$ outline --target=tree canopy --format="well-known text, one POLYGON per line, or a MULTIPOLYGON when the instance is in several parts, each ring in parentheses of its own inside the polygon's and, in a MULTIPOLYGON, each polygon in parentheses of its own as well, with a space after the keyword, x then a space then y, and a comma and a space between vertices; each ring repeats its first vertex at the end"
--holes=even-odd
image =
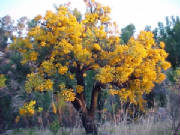
MULTIPOLYGON (((99 92, 104 88, 108 88, 111 95, 118 95, 123 103, 124 102, 128 101, 139 106, 142 110, 144 102, 143 95, 150 92, 156 83, 161 83, 166 77, 163 71, 168 69, 170 67, 170 63, 166 61, 168 55, 164 49, 165 45, 162 41, 160 44, 155 42, 153 33, 144 31, 140 32, 137 38, 132 38, 125 44, 120 44, 119 34, 116 23, 111 23, 109 15, 110 11, 110 7, 103 6, 96 2, 86 0, 87 10, 82 20, 78 19, 74 16, 72 11, 65 6, 60 6, 56 12, 47 11, 45 16, 38 15, 34 20, 38 24, 27 32, 27 36, 14 38, 13 43, 10 48, 19 52, 22 57, 21 63, 30 65, 31 69, 31 73, 27 75, 27 78, 25 84, 25 90, 29 95, 35 91, 40 92, 56 92, 61 93, 66 101, 70 101, 81 114, 83 125, 87 132, 96 132, 94 121, 94 116, 97 105, 97 100, 99 92), (87 92, 85 88, 86 86, 85 79, 87 76, 88 71, 93 71, 95 80, 92 87, 91 94, 91 101, 90 106, 87 106, 85 94, 87 92)), ((31 102, 34 106, 36 102, 31 102)), ((33 114, 32 109, 29 113, 33 114)), ((26 113, 21 111, 21 114, 26 113)))
POLYGON ((158 42, 162 41, 165 42, 166 46, 165 49, 169 54, 167 60, 170 61, 173 67, 173 68, 178 67, 180 66, 180 56, 179 52, 180 48, 180 41, 179 37, 180 29, 180 18, 178 17, 170 17, 172 18, 166 17, 166 24, 164 24, 161 22, 158 23, 158 28, 155 28, 153 32, 155 35, 155 37, 158 42))
POLYGON ((128 25, 122 29, 121 30, 121 37, 120 35, 121 41, 122 43, 126 44, 131 37, 132 37, 134 33, 136 28, 135 28, 134 24, 130 24, 128 25))

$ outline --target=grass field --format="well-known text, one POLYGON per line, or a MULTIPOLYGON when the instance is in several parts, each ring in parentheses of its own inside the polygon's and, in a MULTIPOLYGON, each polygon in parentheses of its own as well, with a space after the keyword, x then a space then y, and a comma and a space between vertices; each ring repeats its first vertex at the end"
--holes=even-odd
MULTIPOLYGON (((128 124, 125 122, 120 122, 120 123, 115 125, 115 124, 108 122, 104 123, 103 125, 99 126, 99 135, 172 135, 171 124, 171 120, 167 119, 155 122, 154 119, 154 117, 149 117, 145 119, 141 119, 133 123, 129 124, 128 124)), ((4 134, 2 135, 13 135, 17 134, 18 135, 54 135, 52 134, 54 133, 47 129, 21 129, 17 130, 9 130, 4 134)), ((60 128, 57 133, 56 135, 85 135, 85 131, 84 128, 80 127, 75 127, 77 128, 60 128)))

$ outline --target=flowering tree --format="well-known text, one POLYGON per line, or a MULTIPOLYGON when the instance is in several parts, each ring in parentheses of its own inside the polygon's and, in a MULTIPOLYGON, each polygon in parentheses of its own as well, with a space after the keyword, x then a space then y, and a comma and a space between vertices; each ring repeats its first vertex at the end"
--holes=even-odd
POLYGON ((119 35, 116 24, 110 22, 110 8, 99 5, 101 4, 88 0, 85 2, 87 6, 87 11, 85 14, 84 19, 78 21, 71 11, 65 6, 60 6, 55 13, 47 11, 45 16, 43 17, 39 15, 35 19, 37 26, 30 29, 26 37, 24 38, 16 38, 11 46, 11 48, 19 51, 22 56, 22 64, 27 64, 31 65, 32 73, 27 75, 27 79, 25 83, 25 89, 27 94, 36 91, 42 92, 45 91, 55 91, 61 93, 66 101, 71 102, 76 110, 79 112, 83 125, 87 133, 92 133, 97 134, 97 128, 94 119, 97 103, 97 98, 102 88, 109 88, 110 94, 120 96, 121 101, 137 104, 142 110, 144 102, 142 95, 145 93, 149 93, 154 86, 155 83, 160 83, 166 78, 162 71, 170 67, 170 63, 165 60, 168 55, 164 49, 164 43, 157 44, 154 40, 151 32, 142 31, 137 38, 131 38, 127 44, 120 44, 119 35), (88 107, 85 98, 86 89, 85 80, 88 71, 91 71, 95 73, 95 80, 91 92, 91 102, 88 107))

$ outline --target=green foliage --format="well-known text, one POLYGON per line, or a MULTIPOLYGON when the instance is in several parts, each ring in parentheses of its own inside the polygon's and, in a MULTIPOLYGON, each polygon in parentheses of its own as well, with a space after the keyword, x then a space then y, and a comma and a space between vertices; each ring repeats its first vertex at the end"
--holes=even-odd
POLYGON ((93 85, 95 81, 95 72, 93 70, 89 70, 89 72, 88 70, 86 74, 88 75, 85 77, 85 95, 87 103, 87 106, 90 106, 91 98, 91 91, 93 87, 93 85))
POLYGON ((50 128, 49 128, 54 134, 58 134, 57 133, 60 127, 59 121, 57 119, 55 120, 50 124, 50 128))
POLYGON ((9 95, 5 95, 4 97, 4 95, 1 91, 0 93, 0 97, 1 95, 0 100, 0 109, 1 107, 0 116, 0 125, 2 129, 6 129, 12 126, 14 119, 13 110, 11 105, 12 99, 9 95))
POLYGON ((38 93, 40 92, 36 92, 32 93, 32 96, 30 97, 34 97, 34 100, 36 100, 38 105, 39 106, 43 108, 43 112, 44 111, 48 112, 51 104, 52 98, 52 92, 38 93))
POLYGON ((82 19, 82 14, 75 8, 73 11, 73 15, 75 16, 78 22, 80 22, 82 19))
POLYGON ((12 52, 10 55, 10 62, 11 68, 9 70, 13 72, 13 76, 17 78, 16 79, 19 83, 25 80, 27 74, 30 73, 30 68, 32 67, 29 67, 29 66, 25 64, 26 65, 21 64, 21 59, 22 59, 21 55, 17 52, 12 52))
POLYGON ((63 98, 62 94, 59 93, 57 96, 58 96, 58 101, 57 102, 58 108, 64 108, 66 106, 66 102, 64 100, 64 96, 63 98))
POLYGON ((176 69, 169 72, 168 73, 168 79, 173 83, 175 83, 179 81, 180 79, 180 69, 178 66, 176 69))
POLYGON ((121 37, 121 43, 123 44, 127 44, 128 40, 132 37, 134 33, 136 28, 135 28, 134 24, 130 24, 125 27, 126 28, 121 29, 121 34, 120 39, 121 37))
POLYGON ((174 68, 180 65, 180 52, 179 54, 180 46, 180 40, 179 36, 180 32, 180 18, 177 16, 176 18, 172 16, 171 18, 167 17, 166 18, 166 25, 165 25, 161 22, 158 23, 158 28, 154 29, 153 34, 154 32, 155 38, 158 42, 163 41, 164 41, 166 45, 165 49, 169 54, 168 58, 167 58, 171 63, 173 68, 174 68))
POLYGON ((10 80, 15 80, 20 83, 21 83, 25 80, 26 76, 29 72, 30 71, 30 67, 27 65, 23 65, 20 63, 21 59, 21 57, 19 53, 15 52, 11 52, 6 60, 6 58, 3 59, 1 63, 2 65, 0 67, 0 72, 4 74, 6 74, 7 80, 7 85, 9 81, 10 83, 10 80), (6 64, 5 63, 4 65, 5 61, 9 61, 6 64))

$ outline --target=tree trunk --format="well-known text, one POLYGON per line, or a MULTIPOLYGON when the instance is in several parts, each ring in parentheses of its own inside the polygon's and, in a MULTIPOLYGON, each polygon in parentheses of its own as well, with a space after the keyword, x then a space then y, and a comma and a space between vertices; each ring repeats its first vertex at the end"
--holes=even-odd
POLYGON ((73 105, 78 112, 79 112, 81 120, 82 120, 82 124, 85 129, 86 133, 86 134, 90 134, 97 135, 98 133, 97 127, 94 120, 94 115, 95 117, 94 113, 91 112, 90 114, 90 109, 88 112, 87 108, 83 108, 83 107, 81 103, 78 103, 81 101, 76 100, 72 102, 73 105))
MULTIPOLYGON (((77 92, 76 97, 76 98, 72 103, 75 109, 79 112, 82 122, 83 127, 85 128, 86 134, 91 134, 96 135, 98 134, 97 125, 95 124, 94 115, 95 117, 95 112, 97 105, 97 101, 98 95, 101 89, 102 84, 98 82, 93 86, 91 98, 91 104, 89 109, 86 105, 84 93, 84 90, 82 93, 78 94, 77 92)), ((76 76, 77 84, 83 86, 85 89, 85 84, 83 74, 83 70, 82 72, 81 67, 79 63, 78 62, 76 72, 76 76)))
POLYGON ((101 89, 101 84, 99 83, 95 83, 97 84, 93 87, 91 99, 91 104, 89 110, 85 104, 84 106, 85 101, 84 99, 78 96, 80 98, 76 98, 72 103, 75 108, 80 114, 80 115, 82 122, 83 127, 85 128, 86 134, 90 134, 97 135, 98 133, 97 124, 96 126, 95 119, 95 112, 97 105, 97 101, 98 95, 101 89))
POLYGON ((98 133, 97 125, 96 124, 94 120, 94 116, 92 116, 87 113, 83 113, 81 116, 82 123, 84 128, 85 128, 86 134, 88 134, 97 135, 98 133))

